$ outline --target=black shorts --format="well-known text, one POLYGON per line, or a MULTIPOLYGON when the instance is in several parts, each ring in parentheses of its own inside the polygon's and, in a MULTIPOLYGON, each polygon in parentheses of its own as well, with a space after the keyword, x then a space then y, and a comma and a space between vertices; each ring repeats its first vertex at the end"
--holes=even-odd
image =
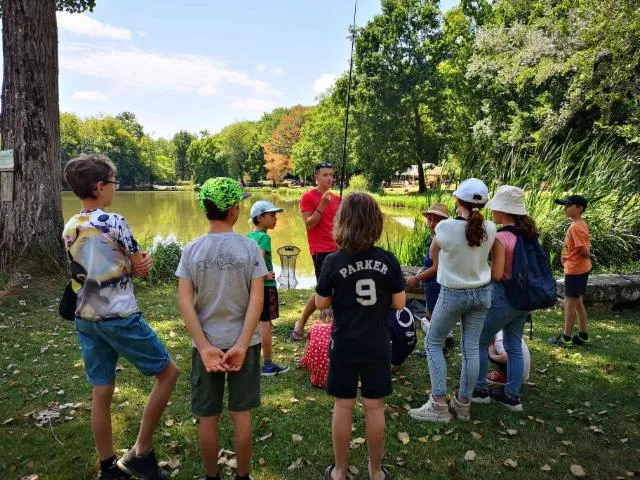
POLYGON ((564 296, 572 298, 578 298, 584 295, 585 293, 589 275, 589 272, 582 274, 565 274, 565 285, 564 296))
POLYGON ((335 252, 319 252, 317 253, 312 255, 316 279, 317 280, 318 280, 320 275, 323 263, 327 256, 335 252))
POLYGON ((386 397, 392 393, 392 388, 390 368, 390 362, 385 362, 365 363, 361 362, 335 361, 330 359, 327 386, 327 393, 335 397, 348 399, 356 398, 359 379, 361 384, 361 395, 363 398, 374 399, 386 397))
POLYGON ((263 322, 275 320, 279 317, 279 307, 278 294, 277 287, 271 286, 264 286, 264 300, 262 313, 260 319, 263 322))

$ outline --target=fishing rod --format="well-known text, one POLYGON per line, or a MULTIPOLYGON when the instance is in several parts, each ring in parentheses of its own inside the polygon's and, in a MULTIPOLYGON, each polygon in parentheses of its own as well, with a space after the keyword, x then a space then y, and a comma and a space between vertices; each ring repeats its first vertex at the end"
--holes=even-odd
POLYGON ((349 117, 349 112, 351 100, 350 92, 351 92, 352 81, 353 59, 354 46, 356 33, 357 0, 354 1, 354 9, 352 29, 350 64, 348 82, 344 128, 344 137, 340 184, 340 199, 342 198, 345 179, 346 160, 347 152, 348 125, 349 117))

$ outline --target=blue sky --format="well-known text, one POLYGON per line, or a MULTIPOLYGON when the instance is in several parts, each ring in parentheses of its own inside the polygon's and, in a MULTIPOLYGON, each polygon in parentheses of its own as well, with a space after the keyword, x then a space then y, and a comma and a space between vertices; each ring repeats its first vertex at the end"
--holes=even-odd
MULTIPOLYGON (((215 132, 235 120, 256 119, 276 106, 310 105, 335 77, 347 69, 350 46, 347 29, 352 20, 353 4, 351 0, 237 0, 233 1, 191 0, 98 0, 93 14, 58 14, 60 49, 60 111, 72 111, 81 116, 116 113, 127 110, 135 113, 147 132, 155 136, 169 136, 181 129, 197 132, 204 129, 215 132)), ((363 25, 380 11, 380 0, 359 0, 357 23, 363 25)), ((441 0, 441 7, 446 10, 459 0, 441 0)))

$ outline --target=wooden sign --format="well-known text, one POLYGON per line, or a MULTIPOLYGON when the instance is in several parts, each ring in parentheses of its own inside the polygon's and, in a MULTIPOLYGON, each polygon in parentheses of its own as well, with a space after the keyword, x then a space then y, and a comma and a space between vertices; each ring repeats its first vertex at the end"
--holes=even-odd
POLYGON ((13 150, 4 150, 0 152, 0 201, 5 202, 13 202, 13 177, 15 168, 13 150))

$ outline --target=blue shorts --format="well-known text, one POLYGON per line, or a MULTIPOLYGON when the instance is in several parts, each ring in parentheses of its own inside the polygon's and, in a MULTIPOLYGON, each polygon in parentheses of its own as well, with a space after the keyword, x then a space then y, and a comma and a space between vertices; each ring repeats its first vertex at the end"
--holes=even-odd
POLYGON ((124 357, 142 373, 147 376, 155 375, 163 371, 168 365, 170 361, 169 354, 155 332, 144 319, 140 312, 123 319, 96 321, 88 321, 76 317, 75 321, 76 329, 80 343, 87 377, 90 383, 97 386, 114 384, 116 377, 116 364, 120 355, 124 357))

